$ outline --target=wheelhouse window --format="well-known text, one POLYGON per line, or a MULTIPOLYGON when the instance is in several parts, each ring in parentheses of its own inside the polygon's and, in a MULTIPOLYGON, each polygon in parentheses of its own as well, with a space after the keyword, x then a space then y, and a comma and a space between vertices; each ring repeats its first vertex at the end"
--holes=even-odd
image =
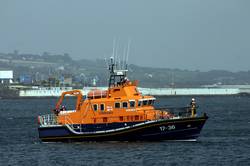
POLYGON ((130 107, 130 108, 134 108, 135 106, 135 101, 129 101, 130 107))
POLYGON ((93 106, 93 110, 96 111, 98 110, 98 104, 94 104, 93 106))
POLYGON ((139 100, 138 102, 138 106, 139 108, 142 104, 142 101, 139 100))
POLYGON ((155 99, 150 99, 152 100, 148 100, 148 105, 154 105, 154 103, 155 99))
POLYGON ((100 110, 103 112, 105 109, 105 104, 100 104, 100 110))
POLYGON ((120 103, 118 102, 116 103, 115 104, 115 108, 120 108, 120 103))
POLYGON ((143 106, 147 105, 148 101, 149 100, 143 100, 143 106))
POLYGON ((127 102, 123 102, 122 105, 123 108, 128 108, 128 103, 127 102))

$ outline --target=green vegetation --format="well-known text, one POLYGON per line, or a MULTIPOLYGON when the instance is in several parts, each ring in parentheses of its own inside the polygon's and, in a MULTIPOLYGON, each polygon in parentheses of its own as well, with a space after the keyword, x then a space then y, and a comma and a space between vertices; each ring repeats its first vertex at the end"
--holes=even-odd
MULTIPOLYGON (((80 60, 74 60, 66 53, 62 55, 51 55, 45 52, 41 55, 25 54, 20 54, 16 51, 13 53, 7 53, 9 54, 0 53, 0 70, 10 69, 14 71, 14 77, 15 81, 19 81, 20 76, 24 74, 32 76, 32 85, 44 85, 48 86, 57 85, 62 85, 61 78, 72 78, 72 81, 71 85, 80 87, 85 86, 91 86, 94 79, 97 82, 96 86, 106 86, 108 81, 108 76, 107 65, 104 60, 96 59, 98 60, 88 60, 84 59, 80 60)), ((220 70, 214 70, 206 72, 163 68, 158 68, 142 67, 131 64, 127 67, 129 68, 128 77, 131 80, 139 80, 139 85, 143 87, 195 87, 204 85, 231 84, 229 85, 240 84, 246 85, 250 84, 250 71, 232 72, 220 70)))

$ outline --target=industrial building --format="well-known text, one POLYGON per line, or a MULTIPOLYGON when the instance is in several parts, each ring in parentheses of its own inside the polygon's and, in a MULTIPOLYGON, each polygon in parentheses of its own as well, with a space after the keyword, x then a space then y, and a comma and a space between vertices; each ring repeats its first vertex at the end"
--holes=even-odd
POLYGON ((9 84, 13 82, 13 71, 11 70, 6 70, 4 71, 0 71, 0 84, 9 84))

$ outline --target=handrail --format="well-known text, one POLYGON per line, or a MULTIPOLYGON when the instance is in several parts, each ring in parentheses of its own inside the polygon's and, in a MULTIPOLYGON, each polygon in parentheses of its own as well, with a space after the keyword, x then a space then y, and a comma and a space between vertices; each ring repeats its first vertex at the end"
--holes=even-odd
POLYGON ((47 115, 42 115, 38 117, 40 122, 40 125, 45 126, 54 125, 58 125, 57 119, 56 115, 52 114, 45 114, 47 115))
POLYGON ((70 117, 69 118, 66 114, 64 117, 65 122, 69 123, 70 124, 74 124, 70 117))
POLYGON ((66 116, 64 116, 66 124, 65 125, 69 126, 71 129, 75 131, 75 129, 80 129, 81 132, 82 130, 82 129, 81 125, 77 126, 80 128, 75 128, 74 125, 75 125, 70 117, 66 116))
POLYGON ((190 108, 191 109, 181 110, 171 110, 164 108, 165 109, 154 108, 156 109, 145 110, 145 115, 147 115, 147 111, 157 110, 160 112, 154 112, 154 118, 155 120, 160 119, 169 119, 179 117, 192 117, 192 109, 190 108))
POLYGON ((98 131, 86 132, 79 131, 81 132, 79 132, 73 129, 70 125, 66 124, 65 126, 72 132, 75 134, 89 134, 96 133, 94 134, 101 133, 108 133, 116 131, 119 131, 132 128, 134 127, 138 127, 143 125, 157 122, 164 120, 165 119, 157 119, 159 120, 146 121, 139 123, 131 125, 129 125, 127 126, 114 129, 110 129, 98 131))
MULTIPOLYGON (((170 110, 167 108, 157 108, 153 110, 159 110, 159 112, 155 112, 153 120, 167 119, 183 117, 190 117, 194 116, 190 107, 186 107, 185 106, 186 110, 170 110)), ((43 115, 39 116, 39 120, 41 125, 43 126, 54 125, 58 125, 57 118, 58 117, 54 114, 46 114, 48 115, 43 115)), ((147 111, 151 111, 151 109, 147 110, 144 110, 144 114, 137 115, 130 115, 122 116, 123 118, 123 121, 126 122, 131 122, 144 121, 148 119, 145 117, 141 118, 141 116, 145 116, 147 111), (134 117, 137 116, 138 116, 138 118, 134 117)), ((82 130, 82 126, 81 125, 76 127, 73 125, 75 125, 69 115, 65 114, 63 114, 65 123, 69 125, 74 129, 78 129, 82 130)), ((115 119, 115 118, 119 119, 121 116, 117 116, 118 115, 115 116, 107 117, 107 123, 108 123, 110 119, 115 119)), ((105 118, 105 116, 100 116, 102 117, 95 117, 93 118, 99 121, 99 120, 105 118)), ((87 116, 85 115, 87 111, 86 110, 83 116, 87 116)), ((88 105, 88 107, 90 106, 92 105, 88 105)))

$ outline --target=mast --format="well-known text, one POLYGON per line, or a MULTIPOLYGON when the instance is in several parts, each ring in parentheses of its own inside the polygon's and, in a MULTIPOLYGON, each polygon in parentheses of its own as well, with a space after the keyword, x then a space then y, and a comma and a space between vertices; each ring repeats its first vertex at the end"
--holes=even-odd
POLYGON ((110 73, 109 84, 109 88, 111 87, 115 87, 123 84, 127 79, 126 77, 128 69, 124 69, 120 68, 122 67, 121 65, 119 70, 119 67, 115 62, 114 57, 111 57, 110 60, 109 69, 110 73), (117 67, 118 69, 116 69, 117 67))

